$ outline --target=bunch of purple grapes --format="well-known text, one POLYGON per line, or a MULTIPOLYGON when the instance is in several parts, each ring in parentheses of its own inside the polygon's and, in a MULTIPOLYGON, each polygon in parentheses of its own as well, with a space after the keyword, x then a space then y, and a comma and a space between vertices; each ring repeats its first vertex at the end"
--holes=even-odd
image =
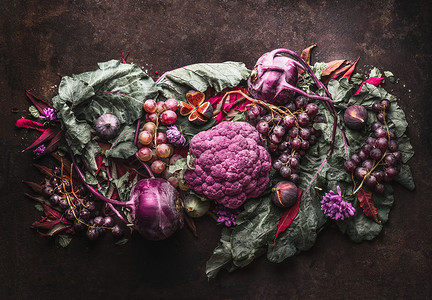
POLYGON ((383 182, 391 182, 398 174, 397 165, 403 156, 398 149, 398 144, 396 140, 396 132, 388 127, 388 119, 386 114, 390 109, 390 100, 384 99, 379 102, 372 105, 372 110, 376 113, 378 121, 373 123, 371 127, 373 135, 367 138, 364 144, 359 151, 351 156, 352 157, 343 164, 347 172, 353 172, 355 178, 363 182, 377 193, 384 193, 384 187, 383 182))
POLYGON ((272 157, 272 166, 283 177, 287 180, 297 183, 299 179, 300 163, 301 158, 305 155, 310 146, 315 144, 321 132, 312 127, 314 122, 323 122, 322 116, 317 116, 318 111, 318 107, 315 103, 309 102, 309 99, 303 96, 297 96, 295 100, 290 102, 284 106, 280 106, 275 109, 266 107, 259 105, 254 105, 247 113, 248 120, 254 124, 257 130, 261 135, 263 143, 269 151, 272 157))

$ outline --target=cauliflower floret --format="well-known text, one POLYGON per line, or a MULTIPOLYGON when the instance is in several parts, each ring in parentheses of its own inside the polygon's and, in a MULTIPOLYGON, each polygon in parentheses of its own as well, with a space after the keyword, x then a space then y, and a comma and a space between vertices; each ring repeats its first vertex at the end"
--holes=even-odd
POLYGON ((195 158, 194 164, 196 168, 185 171, 184 178, 189 187, 197 193, 203 194, 209 198, 215 200, 225 206, 234 209, 245 203, 246 199, 259 196, 265 189, 269 181, 269 173, 271 165, 270 155, 265 148, 261 146, 259 134, 253 126, 246 122, 232 122, 224 121, 209 130, 201 132, 194 136, 190 143, 190 152, 195 158))

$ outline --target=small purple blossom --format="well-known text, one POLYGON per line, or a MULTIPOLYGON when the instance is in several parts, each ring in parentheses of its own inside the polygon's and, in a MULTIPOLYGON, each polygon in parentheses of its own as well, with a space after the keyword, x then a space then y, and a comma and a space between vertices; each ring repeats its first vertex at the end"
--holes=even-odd
POLYGON ((239 208, 235 209, 231 209, 224 206, 220 204, 219 204, 214 208, 213 213, 218 217, 218 221, 217 219, 218 224, 223 224, 228 227, 235 226, 236 224, 236 219, 238 215, 241 211, 239 208))
POLYGON ((168 142, 172 144, 175 147, 181 147, 185 145, 186 143, 186 139, 183 135, 177 128, 175 125, 173 125, 167 128, 166 134, 168 142))
POLYGON ((352 205, 344 200, 343 199, 341 194, 341 190, 339 186, 337 186, 337 190, 338 194, 331 190, 322 197, 321 204, 321 208, 326 215, 332 219, 337 220, 343 220, 350 217, 354 215, 355 209, 352 205))
POLYGON ((39 117, 42 119, 44 119, 49 121, 53 121, 57 119, 57 111, 53 108, 47 108, 43 109, 43 115, 39 117))
POLYGON ((41 145, 37 148, 34 151, 33 149, 33 153, 37 156, 42 155, 46 148, 43 144, 41 145))

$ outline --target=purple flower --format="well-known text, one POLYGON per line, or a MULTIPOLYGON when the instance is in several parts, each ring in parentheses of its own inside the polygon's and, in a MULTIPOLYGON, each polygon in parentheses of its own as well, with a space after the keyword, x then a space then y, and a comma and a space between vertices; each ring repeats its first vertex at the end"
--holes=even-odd
POLYGON ((220 204, 219 204, 214 208, 213 213, 218 217, 218 221, 217 219, 218 224, 223 224, 228 227, 235 226, 236 224, 236 219, 238 215, 241 211, 239 208, 235 209, 231 209, 224 206, 220 204))
POLYGON ((344 219, 354 215, 355 210, 353 206, 349 203, 343 200, 341 193, 341 190, 339 186, 337 186, 337 190, 338 194, 331 190, 322 197, 321 204, 321 208, 326 215, 332 219, 337 220, 344 220, 344 219))
POLYGON ((186 144, 186 140, 182 133, 179 131, 175 125, 173 125, 167 128, 166 134, 168 142, 172 144, 175 147, 180 147, 185 145, 186 144))
POLYGON ((44 119, 49 121, 53 121, 57 119, 57 111, 53 108, 44 108, 43 111, 44 116, 40 116, 41 119, 44 119))
POLYGON ((37 148, 34 151, 33 149, 33 153, 37 156, 42 155, 46 148, 43 144, 41 145, 37 148))

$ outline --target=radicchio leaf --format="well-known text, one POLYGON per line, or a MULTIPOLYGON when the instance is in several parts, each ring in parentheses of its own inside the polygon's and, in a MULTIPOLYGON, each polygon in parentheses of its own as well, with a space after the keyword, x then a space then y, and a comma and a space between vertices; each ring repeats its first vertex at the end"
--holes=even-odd
POLYGON ((378 218, 378 212, 374 204, 374 202, 372 198, 372 193, 366 191, 362 188, 361 188, 358 193, 358 200, 360 204, 360 206, 365 214, 365 215, 369 217, 376 222, 376 223, 381 224, 381 222, 378 218))
POLYGON ((301 58, 308 64, 310 65, 311 51, 313 48, 317 46, 317 43, 314 44, 303 50, 301 54, 301 58))
POLYGON ((360 93, 363 86, 366 83, 373 84, 371 85, 378 86, 380 84, 384 81, 384 78, 376 77, 371 77, 366 80, 362 82, 355 94, 356 95, 360 93))
POLYGON ((279 234, 285 231, 290 225, 297 215, 298 214, 301 200, 302 190, 298 188, 298 197, 297 202, 283 213, 279 221, 277 230, 274 241, 276 241, 277 238, 279 234))

